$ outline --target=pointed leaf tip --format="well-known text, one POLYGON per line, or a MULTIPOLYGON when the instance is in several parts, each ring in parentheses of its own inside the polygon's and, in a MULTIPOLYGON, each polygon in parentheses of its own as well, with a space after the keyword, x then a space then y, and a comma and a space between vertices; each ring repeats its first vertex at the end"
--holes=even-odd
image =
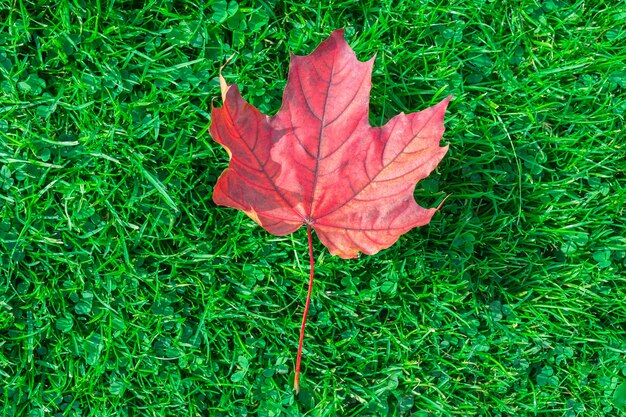
POLYGON ((225 79, 220 72, 219 76, 220 84, 220 89, 223 102, 224 101, 226 101, 226 97, 228 90, 230 86, 227 83, 225 79))

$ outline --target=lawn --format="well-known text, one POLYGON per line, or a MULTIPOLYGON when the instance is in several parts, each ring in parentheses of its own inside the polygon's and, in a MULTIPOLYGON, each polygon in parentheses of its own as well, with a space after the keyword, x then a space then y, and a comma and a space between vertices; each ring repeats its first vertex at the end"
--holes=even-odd
POLYGON ((167 1, 5 0, 0 2, 0 417, 87 416, 618 416, 626 414, 626 133, 626 3, 618 0, 487 1, 383 0, 310 2, 273 1, 167 1), (380 126, 397 113, 418 111, 452 94, 443 142, 451 148, 435 172, 414 191, 418 203, 431 208, 446 200, 429 225, 407 232, 391 249, 350 261, 331 256, 315 237, 316 277, 304 349, 300 395, 293 392, 294 363, 309 271, 306 229, 281 238, 268 234, 243 213, 213 204, 212 188, 228 162, 228 155, 209 135, 211 105, 220 106, 219 69, 230 83, 238 83, 245 98, 269 115, 279 110, 291 53, 308 54, 335 29, 341 28, 360 61, 375 56, 370 121, 380 126))

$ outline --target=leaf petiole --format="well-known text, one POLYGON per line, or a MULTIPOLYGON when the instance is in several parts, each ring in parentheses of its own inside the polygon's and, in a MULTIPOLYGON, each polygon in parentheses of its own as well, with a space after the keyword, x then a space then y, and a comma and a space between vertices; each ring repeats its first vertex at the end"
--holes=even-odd
POLYGON ((299 342, 295 370, 294 385, 294 389, 298 394, 300 389, 299 384, 300 367, 301 361, 303 342, 306 322, 311 296, 314 277, 314 263, 312 237, 312 229, 310 225, 307 225, 307 231, 310 265, 310 274, 307 295, 303 315, 300 331, 299 342))

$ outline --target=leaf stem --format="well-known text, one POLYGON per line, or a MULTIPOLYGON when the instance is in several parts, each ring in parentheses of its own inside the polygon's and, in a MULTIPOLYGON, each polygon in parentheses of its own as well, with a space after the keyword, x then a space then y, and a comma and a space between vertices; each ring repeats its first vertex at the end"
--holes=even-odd
POLYGON ((312 239, 312 229, 310 225, 307 225, 307 231, 310 265, 310 274, 307 295, 301 324, 298 349, 296 362, 294 382, 294 389, 298 394, 300 389, 299 383, 300 368, 304 335, 307 315, 309 309, 314 277, 314 263, 312 239))

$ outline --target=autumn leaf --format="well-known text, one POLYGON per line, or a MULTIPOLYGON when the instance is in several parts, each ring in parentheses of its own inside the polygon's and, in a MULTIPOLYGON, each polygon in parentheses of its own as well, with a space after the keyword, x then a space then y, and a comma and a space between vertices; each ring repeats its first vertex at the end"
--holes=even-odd
POLYGON ((336 30, 308 56, 292 56, 282 106, 275 116, 266 116, 243 99, 236 85, 228 85, 220 74, 223 107, 212 109, 211 135, 230 154, 230 163, 215 185, 213 199, 217 204, 240 209, 261 226, 274 235, 287 235, 306 224, 308 233, 311 271, 297 363, 295 385, 297 391, 301 345, 313 278, 313 258, 311 246, 311 228, 332 254, 345 258, 354 258, 361 252, 372 255, 394 244, 400 236, 415 227, 428 224, 437 209, 426 209, 418 205, 412 196, 416 183, 429 175, 449 149, 438 145, 444 132, 443 119, 450 96, 434 106, 420 112, 395 116, 382 127, 372 127, 368 120, 373 59, 361 63, 343 37, 343 30, 336 30))

